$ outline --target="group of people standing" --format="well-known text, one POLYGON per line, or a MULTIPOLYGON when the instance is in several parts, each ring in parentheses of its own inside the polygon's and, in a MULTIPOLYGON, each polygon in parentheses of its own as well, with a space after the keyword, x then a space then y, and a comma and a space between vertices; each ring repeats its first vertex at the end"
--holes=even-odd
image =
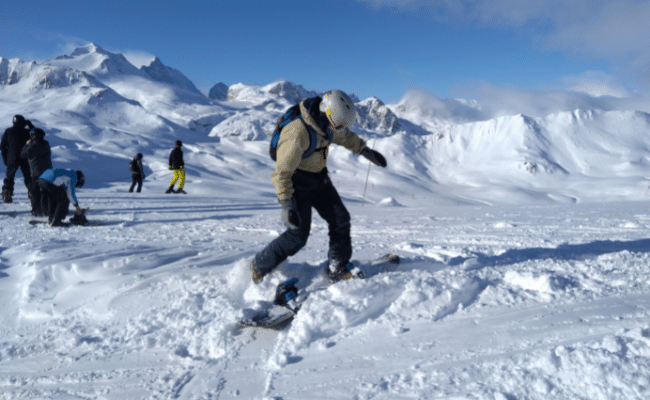
POLYGON ((48 216, 48 222, 53 226, 64 226, 63 220, 67 214, 70 202, 74 205, 77 213, 77 220, 83 220, 84 210, 80 208, 76 196, 75 189, 84 186, 85 178, 82 171, 57 168, 53 168, 51 157, 51 149, 49 144, 44 138, 46 133, 40 128, 36 128, 30 120, 26 120, 22 115, 14 115, 12 122, 12 127, 6 129, 0 142, 0 148, 4 164, 7 168, 2 188, 3 203, 13 203, 14 182, 17 171, 21 170, 31 203, 31 213, 35 216, 48 216))

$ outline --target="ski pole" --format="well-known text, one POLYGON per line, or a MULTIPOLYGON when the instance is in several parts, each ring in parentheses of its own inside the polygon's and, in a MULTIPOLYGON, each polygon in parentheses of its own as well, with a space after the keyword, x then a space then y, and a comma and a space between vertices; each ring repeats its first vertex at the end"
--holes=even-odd
MULTIPOLYGON (((366 179, 363 192, 362 199, 362 206, 366 205, 365 204, 365 197, 368 184, 370 170, 372 163, 373 162, 369 162, 369 164, 366 179)), ((373 145, 371 149, 374 150, 374 146, 376 142, 376 138, 374 139, 373 140, 373 145)))

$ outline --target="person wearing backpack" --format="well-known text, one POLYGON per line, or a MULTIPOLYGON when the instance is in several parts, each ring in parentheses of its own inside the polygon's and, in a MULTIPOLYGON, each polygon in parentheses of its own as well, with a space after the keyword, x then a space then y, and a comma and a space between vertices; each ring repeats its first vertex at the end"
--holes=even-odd
POLYGON ((333 282, 352 278, 350 258, 352 254, 350 230, 350 215, 328 175, 326 165, 329 146, 332 142, 368 159, 376 165, 386 168, 387 162, 380 153, 369 148, 361 138, 348 129, 356 120, 356 109, 350 97, 340 90, 333 90, 320 97, 307 98, 288 110, 276 126, 270 148, 271 157, 277 162, 271 177, 278 199, 282 207, 281 218, 287 230, 254 256, 250 264, 252 279, 255 284, 260 282, 282 262, 299 251, 307 242, 310 232, 313 208, 327 222, 329 230, 328 278, 333 282))
POLYGON ((174 171, 174 176, 171 181, 167 190, 165 193, 178 193, 187 194, 183 189, 185 180, 185 174, 183 157, 183 153, 181 149, 183 143, 177 139, 175 148, 171 152, 169 158, 169 169, 174 171), (174 185, 178 180, 178 190, 174 191, 174 185))
POLYGON ((133 192, 134 188, 137 185, 136 193, 140 193, 145 175, 142 163, 143 153, 138 153, 129 164, 129 168, 132 173, 132 184, 130 187, 129 192, 133 192))
POLYGON ((29 165, 31 180, 30 198, 32 209, 32 215, 38 217, 47 215, 48 208, 47 197, 42 195, 38 180, 41 174, 46 170, 52 168, 51 149, 49 142, 44 139, 45 133, 43 129, 39 128, 35 128, 30 131, 30 139, 23 148, 20 154, 21 159, 26 159, 29 165))

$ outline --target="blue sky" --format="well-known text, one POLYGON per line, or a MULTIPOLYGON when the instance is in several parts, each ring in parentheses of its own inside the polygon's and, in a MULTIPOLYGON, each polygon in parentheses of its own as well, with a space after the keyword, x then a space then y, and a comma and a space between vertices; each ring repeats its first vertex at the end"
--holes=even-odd
POLYGON ((70 53, 75 47, 92 42, 112 52, 121 52, 134 61, 159 56, 163 63, 181 71, 205 92, 216 82, 262 84, 284 79, 301 84, 307 89, 323 91, 336 88, 355 93, 361 98, 375 96, 387 103, 397 102, 408 89, 423 89, 441 98, 454 97, 473 98, 494 90, 547 91, 575 91, 621 97, 645 95, 650 81, 650 2, 633 0, 409 0, 191 1, 3 0, 0 4, 0 57, 43 60, 70 53))

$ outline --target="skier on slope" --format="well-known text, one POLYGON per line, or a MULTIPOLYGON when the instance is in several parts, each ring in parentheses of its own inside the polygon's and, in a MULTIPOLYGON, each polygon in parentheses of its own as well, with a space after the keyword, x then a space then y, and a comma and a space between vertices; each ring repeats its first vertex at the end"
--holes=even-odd
POLYGON ((356 119, 356 110, 354 104, 348 95, 337 89, 324 94, 323 98, 318 97, 308 98, 299 103, 300 116, 282 128, 276 151, 276 166, 271 178, 276 190, 276 194, 282 207, 281 218, 287 230, 254 256, 251 262, 252 281, 257 284, 287 258, 297 253, 307 242, 310 233, 312 206, 328 224, 329 231, 328 276, 331 281, 346 280, 352 277, 350 260, 352 253, 350 230, 350 216, 340 197, 328 175, 326 164, 329 147, 331 142, 349 149, 355 154, 360 154, 375 164, 385 168, 387 164, 385 158, 378 152, 367 147, 365 142, 349 129, 356 119), (303 158, 310 147, 315 151, 303 158), (313 131, 317 139, 317 143, 312 143, 313 131))
POLYGON ((3 160, 6 167, 6 176, 3 183, 2 189, 3 203, 12 203, 13 199, 14 185, 14 180, 16 172, 20 169, 23 175, 25 185, 29 193, 31 186, 31 177, 27 159, 21 160, 20 154, 27 141, 30 139, 30 129, 34 128, 31 121, 27 120, 21 115, 15 115, 12 120, 13 126, 6 129, 0 142, 0 148, 3 160), (30 128, 29 130, 25 126, 30 128))
POLYGON ((165 193, 178 193, 187 194, 183 189, 185 180, 185 174, 182 147, 182 142, 177 139, 175 148, 171 152, 169 158, 169 169, 174 171, 174 176, 171 181, 167 190, 165 193), (174 191, 174 185, 178 180, 178 190, 174 191))
POLYGON ((130 168, 132 172, 132 184, 130 187, 129 192, 133 192, 134 188, 137 186, 136 192, 140 194, 141 190, 143 181, 145 179, 145 175, 144 170, 142 165, 143 153, 138 153, 133 159, 130 164, 130 168))
POLYGON ((27 160, 29 164, 31 181, 30 197, 32 208, 32 215, 37 216, 46 216, 48 211, 47 201, 47 197, 41 194, 40 186, 38 180, 41 174, 46 170, 52 168, 51 151, 49 142, 44 139, 45 133, 41 128, 35 128, 30 131, 30 139, 23 148, 20 154, 21 158, 27 160))

